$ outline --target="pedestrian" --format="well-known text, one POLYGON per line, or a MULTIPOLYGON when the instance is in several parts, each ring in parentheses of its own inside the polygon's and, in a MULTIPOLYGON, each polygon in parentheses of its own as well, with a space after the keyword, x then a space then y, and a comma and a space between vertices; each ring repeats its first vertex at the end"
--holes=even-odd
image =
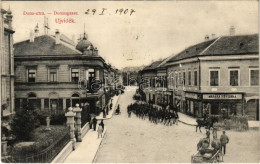
POLYGON ((229 142, 229 139, 227 135, 226 136, 225 131, 223 131, 223 133, 220 138, 221 148, 221 152, 224 151, 224 156, 226 152, 226 144, 230 143, 229 142))
POLYGON ((110 105, 110 111, 112 108, 113 104, 112 103, 112 99, 110 105))
POLYGON ((106 118, 106 113, 104 107, 102 111, 103 115, 103 118, 106 118))
POLYGON ((106 109, 106 113, 108 116, 109 112, 109 108, 107 104, 106 109))
POLYGON ((92 117, 91 119, 90 117, 89 128, 92 129, 93 121, 92 117))
POLYGON ((95 116, 93 119, 93 130, 96 131, 97 120, 95 116))
POLYGON ((178 113, 179 112, 175 111, 175 115, 176 125, 178 125, 179 117, 178 113))
POLYGON ((100 135, 101 139, 102 137, 103 129, 101 125, 99 124, 97 131, 98 133, 98 139, 100 135))
POLYGON ((129 119, 131 116, 131 112, 132 111, 128 110, 128 115, 129 119))
POLYGON ((101 125, 103 129, 104 132, 104 124, 102 119, 99 125, 101 125))

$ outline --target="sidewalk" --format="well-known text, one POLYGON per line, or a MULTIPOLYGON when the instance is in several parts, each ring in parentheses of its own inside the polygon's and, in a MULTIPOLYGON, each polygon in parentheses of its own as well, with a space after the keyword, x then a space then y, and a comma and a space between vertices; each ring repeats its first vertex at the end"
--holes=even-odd
POLYGON ((99 120, 103 120, 110 119, 112 117, 115 110, 117 106, 120 95, 119 96, 115 96, 111 99, 113 99, 112 102, 113 105, 111 110, 109 110, 109 114, 105 116, 107 117, 105 118, 103 118, 103 112, 101 112, 99 116, 96 116, 96 119, 99 120))
MULTIPOLYGON (((81 143, 77 143, 76 149, 64 160, 64 163, 92 163, 95 158, 97 152, 107 130, 105 125, 105 128, 103 134, 103 138, 98 138, 97 139, 98 135, 97 131, 93 131, 91 128, 83 138, 81 143)), ((113 105, 111 110, 109 111, 109 115, 106 116, 106 118, 103 118, 103 113, 96 117, 97 120, 102 120, 109 119, 113 116, 114 111, 117 106, 120 95, 118 96, 114 96, 112 101, 113 105)), ((98 121, 98 125, 100 121, 98 121)))
POLYGON ((106 127, 105 127, 102 138, 97 139, 98 135, 97 131, 93 131, 92 129, 86 134, 82 140, 82 141, 75 150, 76 151, 71 152, 71 154, 65 159, 63 163, 92 163, 98 150, 101 143, 103 139, 106 132, 106 127))
POLYGON ((260 126, 260 122, 258 121, 248 121, 248 124, 249 128, 259 128, 260 126))

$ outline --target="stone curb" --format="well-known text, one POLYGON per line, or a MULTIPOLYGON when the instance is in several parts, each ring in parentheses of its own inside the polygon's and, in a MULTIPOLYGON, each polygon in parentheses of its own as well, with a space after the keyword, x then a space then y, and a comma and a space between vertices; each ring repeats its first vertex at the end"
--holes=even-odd
POLYGON ((115 108, 114 108, 109 112, 113 112, 112 113, 111 117, 107 118, 102 118, 96 120, 107 120, 112 118, 114 114, 115 109, 118 103, 119 99, 121 95, 119 95, 117 100, 116 103, 115 108))
POLYGON ((99 144, 98 148, 92 161, 93 164, 95 160, 98 152, 99 150, 99 148, 102 143, 104 138, 105 138, 107 128, 103 133, 103 136, 100 143, 99 144))
POLYGON ((198 125, 194 124, 187 123, 183 121, 179 120, 179 122, 180 122, 187 125, 192 126, 196 126, 198 125))

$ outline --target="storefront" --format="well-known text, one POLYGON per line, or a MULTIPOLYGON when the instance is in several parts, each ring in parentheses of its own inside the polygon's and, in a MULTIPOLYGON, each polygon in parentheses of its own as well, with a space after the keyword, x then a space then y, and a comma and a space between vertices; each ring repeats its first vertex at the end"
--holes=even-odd
POLYGON ((185 97, 182 93, 182 92, 177 91, 173 91, 172 98, 173 96, 173 105, 177 107, 178 112, 186 113, 186 109, 187 103, 186 105, 185 97))
POLYGON ((215 115, 220 115, 223 110, 226 111, 228 116, 233 115, 243 115, 244 102, 243 99, 243 93, 203 93, 202 96, 202 100, 203 104, 210 104, 209 107, 210 114, 215 115))
POLYGON ((185 92, 186 106, 186 114, 187 114, 194 117, 202 117, 202 113, 203 113, 202 109, 201 94, 197 93, 189 92, 185 92))

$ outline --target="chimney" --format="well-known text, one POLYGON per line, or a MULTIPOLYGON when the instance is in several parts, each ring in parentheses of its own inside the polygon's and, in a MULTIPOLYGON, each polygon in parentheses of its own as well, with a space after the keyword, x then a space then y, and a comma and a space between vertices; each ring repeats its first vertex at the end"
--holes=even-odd
POLYGON ((34 34, 31 29, 30 34, 30 42, 34 42, 34 34))
POLYGON ((212 39, 215 39, 215 34, 212 34, 212 39))
POLYGON ((205 41, 208 41, 209 40, 209 36, 207 34, 205 37, 205 41))
POLYGON ((35 37, 38 37, 39 35, 39 31, 38 22, 34 30, 35 33, 35 37))
POLYGON ((235 34, 235 27, 233 26, 231 26, 229 32, 230 32, 230 36, 236 35, 235 34))
POLYGON ((57 29, 55 33, 56 43, 56 44, 60 44, 61 40, 60 42, 60 33, 58 29, 57 29))
POLYGON ((8 28, 11 29, 12 29, 12 20, 13 16, 11 11, 9 6, 9 9, 8 9, 6 17, 8 22, 8 28))

